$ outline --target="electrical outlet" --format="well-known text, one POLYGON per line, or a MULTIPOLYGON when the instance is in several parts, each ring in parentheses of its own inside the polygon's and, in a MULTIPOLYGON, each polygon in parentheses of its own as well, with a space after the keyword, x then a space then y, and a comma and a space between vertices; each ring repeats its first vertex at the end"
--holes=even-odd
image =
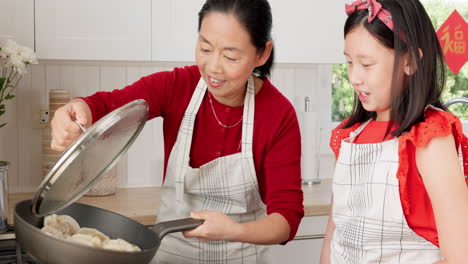
POLYGON ((40 110, 40 124, 47 124, 49 121, 49 112, 50 114, 49 110, 40 110))
POLYGON ((49 123, 50 116, 50 112, 48 108, 48 105, 33 105, 32 107, 31 105, 32 115, 32 128, 35 129, 41 129, 46 127, 49 123))

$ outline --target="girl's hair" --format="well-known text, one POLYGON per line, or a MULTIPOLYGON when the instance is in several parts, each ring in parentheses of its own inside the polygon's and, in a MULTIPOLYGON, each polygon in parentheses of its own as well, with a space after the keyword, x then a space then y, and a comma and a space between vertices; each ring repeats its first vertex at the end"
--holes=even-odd
MULTIPOLYGON (((272 17, 271 8, 267 0, 207 0, 199 13, 198 31, 200 30, 202 22, 206 15, 212 12, 217 12, 234 15, 238 20, 240 24, 244 26, 250 37, 252 44, 256 47, 258 52, 261 53, 265 50, 267 41, 272 40, 271 34, 272 26, 272 17)), ((265 64, 254 69, 254 73, 258 74, 261 77, 269 76, 274 60, 274 53, 272 48, 271 54, 268 60, 265 64)))
MULTIPOLYGON (((424 8, 418 0, 379 0, 383 7, 391 13, 394 27, 393 31, 377 18, 368 23, 368 10, 358 10, 351 14, 346 21, 344 28, 344 37, 357 27, 361 25, 384 46, 395 50, 395 59, 392 83, 392 96, 390 116, 390 122, 387 129, 387 135, 394 124, 398 125, 397 129, 390 134, 394 136, 399 136, 410 130, 412 126, 424 120, 424 113, 426 106, 431 105, 446 110, 441 101, 441 95, 445 82, 446 75, 445 68, 445 63, 441 47, 432 23, 424 8), (407 54, 412 74, 407 76, 397 70, 402 56, 407 54), (397 79, 404 78, 404 88, 397 87, 397 79), (419 52, 422 51, 422 59, 419 52)), ((371 118, 376 118, 376 113, 366 111, 355 95, 353 112, 342 128, 348 128, 359 122, 364 122, 371 118)))

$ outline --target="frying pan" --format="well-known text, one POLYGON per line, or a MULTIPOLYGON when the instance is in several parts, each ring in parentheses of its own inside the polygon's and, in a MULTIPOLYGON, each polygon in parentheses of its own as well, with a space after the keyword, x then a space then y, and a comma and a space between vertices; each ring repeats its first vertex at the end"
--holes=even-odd
POLYGON ((116 163, 128 149, 143 128, 148 116, 148 104, 143 100, 135 100, 111 112, 99 120, 87 130, 82 127, 84 133, 64 153, 41 183, 32 200, 25 200, 16 205, 14 215, 16 239, 20 246, 34 258, 41 263, 62 264, 110 264, 149 263, 154 256, 164 236, 169 233, 193 229, 204 222, 190 218, 160 223, 150 228, 144 226, 124 216, 99 208, 74 202, 101 179, 116 163), (42 231, 44 216, 52 213, 68 215, 74 218, 83 227, 94 228, 99 230, 113 239, 121 238, 141 248, 142 252, 121 252, 89 247, 54 237, 42 231))
POLYGON ((55 213, 70 215, 83 227, 95 228, 107 235, 112 239, 121 238, 140 247, 141 252, 122 252, 90 247, 61 239, 48 234, 42 231, 44 217, 37 216, 32 211, 32 200, 25 200, 17 204, 15 208, 14 217, 16 240, 22 248, 40 263, 61 264, 131 264, 145 264, 150 262, 157 251, 164 236, 170 233, 193 229, 202 224, 203 220, 189 218, 159 223, 149 228, 131 219, 107 210, 79 203, 74 203, 55 213))

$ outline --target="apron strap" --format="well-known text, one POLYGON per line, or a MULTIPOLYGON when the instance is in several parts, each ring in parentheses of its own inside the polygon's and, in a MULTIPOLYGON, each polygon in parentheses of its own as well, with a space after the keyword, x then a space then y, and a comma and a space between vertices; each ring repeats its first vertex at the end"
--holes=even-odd
POLYGON ((253 139, 255 103, 255 88, 253 76, 251 75, 248 80, 247 90, 244 102, 244 106, 243 113, 244 116, 242 124, 242 137, 241 141, 242 147, 241 149, 242 153, 242 158, 253 158, 253 153, 252 149, 253 139))
MULTIPOLYGON (((177 154, 176 165, 176 191, 177 203, 180 205, 183 201, 184 190, 185 182, 185 175, 187 172, 189 162, 191 145, 196 115, 203 100, 207 87, 206 83, 204 81, 201 77, 196 88, 189 104, 185 112, 178 132, 177 141, 181 145, 182 153, 177 154)), ((180 206, 177 207, 180 209, 180 206)))
POLYGON ((358 136, 364 129, 372 120, 373 119, 369 119, 369 120, 361 124, 356 130, 351 132, 348 138, 345 139, 347 142, 354 143, 356 136, 358 136))

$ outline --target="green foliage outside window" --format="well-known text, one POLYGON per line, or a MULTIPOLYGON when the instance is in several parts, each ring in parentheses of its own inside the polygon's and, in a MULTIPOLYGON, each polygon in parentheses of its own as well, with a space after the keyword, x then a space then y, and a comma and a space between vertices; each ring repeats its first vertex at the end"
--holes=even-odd
MULTIPOLYGON (((347 67, 346 64, 333 65, 333 80, 332 99, 333 97, 332 121, 336 122, 341 121, 352 112, 354 96, 354 92, 351 85, 348 81, 347 67)), ((431 19, 436 30, 437 31, 455 9, 459 12, 462 17, 468 22, 468 2, 457 0, 421 0, 431 19)), ((447 67, 447 81, 442 98, 444 102, 452 98, 461 96, 468 97, 468 64, 465 64, 458 74, 454 75, 447 67)), ((462 104, 453 104, 448 109, 463 120, 468 120, 468 105, 462 104)), ((465 36, 465 40, 468 40, 468 36, 465 36)))

